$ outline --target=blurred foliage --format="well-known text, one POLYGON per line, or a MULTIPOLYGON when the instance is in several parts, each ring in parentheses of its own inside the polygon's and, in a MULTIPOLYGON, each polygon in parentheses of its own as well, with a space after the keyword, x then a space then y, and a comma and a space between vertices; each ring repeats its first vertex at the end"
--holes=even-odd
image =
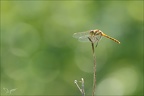
POLYGON ((49 1, 41 0, 23 1, 19 0, 11 1, 3 0, 0 1, 1 5, 1 28, 0 26, 1 32, 1 81, 1 95, 5 95, 7 94, 3 88, 7 88, 8 90, 17 88, 10 94, 15 95, 75 95, 73 96, 80 95, 80 92, 74 83, 74 79, 79 80, 84 77, 85 83, 85 87, 86 95, 91 95, 92 91, 93 71, 93 63, 92 52, 90 43, 82 43, 72 37, 73 33, 83 31, 94 29, 100 29, 105 33, 119 40, 121 43, 120 45, 106 38, 103 38, 96 49, 97 73, 96 74, 97 82, 96 95, 118 95, 122 96, 127 95, 142 95, 143 89, 143 58, 142 60, 143 52, 143 24, 144 18, 143 1, 113 1, 115 0, 107 1, 49 1))

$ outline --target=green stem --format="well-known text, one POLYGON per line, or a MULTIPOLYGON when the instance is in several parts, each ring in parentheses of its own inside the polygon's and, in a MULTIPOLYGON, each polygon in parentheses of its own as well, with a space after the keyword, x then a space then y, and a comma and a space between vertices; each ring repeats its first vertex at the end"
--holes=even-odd
POLYGON ((96 59, 94 47, 94 43, 92 42, 91 41, 93 54, 94 64, 94 65, 93 69, 94 67, 93 71, 94 69, 93 82, 93 89, 92 96, 96 95, 95 94, 96 84, 96 59))

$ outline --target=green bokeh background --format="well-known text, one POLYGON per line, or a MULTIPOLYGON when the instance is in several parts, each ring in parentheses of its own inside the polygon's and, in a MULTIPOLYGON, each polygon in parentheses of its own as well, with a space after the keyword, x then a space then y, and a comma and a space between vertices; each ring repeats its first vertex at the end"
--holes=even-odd
POLYGON ((86 96, 91 95, 92 91, 93 73, 93 59, 92 55, 91 44, 89 43, 77 42, 79 41, 72 37, 73 33, 78 32, 85 31, 93 29, 99 29, 108 35, 113 37, 119 40, 122 44, 118 44, 108 39, 103 37, 96 48, 97 73, 96 78, 97 79, 96 92, 97 96, 117 95, 121 96, 128 95, 142 95, 143 91, 143 36, 143 15, 144 17, 143 8, 143 1, 91 1, 47 1, 40 0, 34 1, 23 1, 17 0, 9 1, 0 0, 1 6, 0 12, 1 14, 1 28, 0 26, 1 32, 1 78, 0 91, 1 95, 9 95, 4 88, 7 88, 8 90, 17 89, 10 94, 13 95, 41 95, 49 95, 47 96, 56 95, 66 96, 71 95, 76 96, 81 95, 78 89, 74 83, 74 80, 81 80, 83 77, 85 81, 85 88, 86 96))

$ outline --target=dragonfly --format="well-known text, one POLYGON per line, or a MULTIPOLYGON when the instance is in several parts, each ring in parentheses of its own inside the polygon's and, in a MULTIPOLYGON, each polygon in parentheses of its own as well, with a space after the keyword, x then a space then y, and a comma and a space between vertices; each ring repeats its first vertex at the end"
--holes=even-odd
POLYGON ((120 44, 120 42, 118 40, 107 35, 100 30, 98 29, 94 29, 96 30, 92 30, 85 32, 81 32, 75 33, 74 32, 73 37, 78 39, 79 41, 84 42, 91 42, 92 46, 93 55, 94 63, 94 73, 93 77, 94 75, 93 80, 93 89, 92 96, 94 96, 96 87, 96 60, 94 44, 96 43, 96 48, 98 44, 98 42, 102 39, 100 38, 105 37, 112 40, 117 43, 120 44))
POLYGON ((85 31, 87 32, 81 32, 75 33, 74 32, 73 37, 76 38, 81 42, 88 42, 97 43, 96 45, 97 47, 98 42, 101 40, 102 36, 112 40, 113 41, 119 44, 121 43, 118 41, 118 40, 107 35, 100 30, 98 29, 94 29, 96 30, 85 31))

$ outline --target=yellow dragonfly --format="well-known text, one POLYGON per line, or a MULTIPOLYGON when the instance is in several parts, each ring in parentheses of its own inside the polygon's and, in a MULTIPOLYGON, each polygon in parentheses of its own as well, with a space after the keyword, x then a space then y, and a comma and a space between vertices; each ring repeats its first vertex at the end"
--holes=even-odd
POLYGON ((98 43, 100 40, 102 36, 110 39, 119 44, 120 44, 120 42, 114 38, 111 37, 105 34, 100 30, 98 29, 94 29, 96 30, 92 30, 85 32, 81 32, 75 33, 74 32, 73 37, 78 39, 79 41, 86 42, 91 42, 92 46, 93 55, 94 61, 94 72, 93 85, 93 89, 92 96, 94 96, 95 91, 96 87, 96 59, 95 54, 94 50, 95 52, 94 47, 95 42, 97 47, 98 43))
POLYGON ((75 33, 74 32, 73 37, 78 39, 79 41, 84 42, 88 42, 97 43, 98 45, 98 42, 101 38, 103 36, 110 39, 119 44, 120 44, 120 42, 114 38, 111 37, 105 34, 100 30, 98 29, 94 29, 96 30, 92 30, 85 32, 81 32, 75 33))

